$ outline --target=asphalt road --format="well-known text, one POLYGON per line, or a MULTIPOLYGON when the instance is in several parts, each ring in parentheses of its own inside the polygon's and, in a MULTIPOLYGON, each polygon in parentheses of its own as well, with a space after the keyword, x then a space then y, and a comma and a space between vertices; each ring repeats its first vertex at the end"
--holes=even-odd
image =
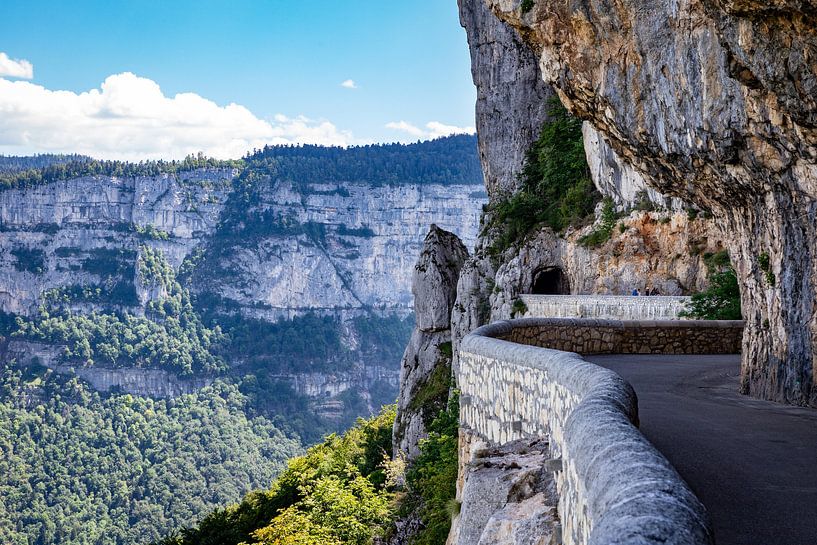
POLYGON ((638 395, 641 431, 674 465, 708 509, 714 528, 716 543, 720 545, 817 545, 817 410, 792 407, 748 398, 737 393, 739 356, 650 356, 614 355, 610 356, 586 356, 587 360, 616 371, 632 384, 638 395))

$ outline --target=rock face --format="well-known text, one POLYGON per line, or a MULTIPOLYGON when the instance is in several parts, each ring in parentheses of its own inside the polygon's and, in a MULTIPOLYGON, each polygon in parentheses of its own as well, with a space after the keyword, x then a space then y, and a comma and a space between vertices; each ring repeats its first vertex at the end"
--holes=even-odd
POLYGON ((463 461, 463 469, 458 486, 458 499, 462 502, 460 511, 453 526, 454 530, 447 541, 447 545, 535 545, 552 543, 551 539, 559 535, 559 521, 556 507, 558 500, 553 473, 546 469, 549 458, 548 442, 544 440, 521 440, 508 443, 500 447, 488 448, 486 444, 473 437, 469 446, 468 459, 463 461))
POLYGON ((649 186, 643 175, 629 164, 620 158, 603 137, 588 123, 584 123, 582 128, 586 155, 592 178, 603 195, 611 197, 619 209, 642 204, 651 203, 660 207, 675 209, 683 208, 682 200, 665 197, 655 189, 649 186))
POLYGON ((662 194, 677 197, 711 210, 727 234, 741 285, 747 327, 744 342, 741 388, 751 395, 796 404, 817 406, 817 362, 814 344, 817 337, 817 259, 816 213, 817 207, 817 87, 817 28, 814 24, 816 4, 799 0, 684 0, 680 2, 564 2, 553 0, 538 0, 524 14, 519 0, 484 0, 503 21, 513 26, 538 58, 544 81, 554 86, 566 107, 592 125, 624 161, 640 172, 662 194))
POLYGON ((546 119, 547 101, 554 93, 542 80, 535 54, 525 47, 514 30, 494 16, 483 2, 468 0, 458 0, 461 24, 466 27, 472 62, 472 76, 477 89, 476 116, 480 154, 487 190, 492 200, 513 193, 519 188, 518 175, 530 144, 538 138, 543 123, 546 119))
MULTIPOLYGON (((705 286, 706 270, 701 255, 721 249, 720 234, 709 221, 698 220, 693 223, 682 213, 649 214, 635 213, 620 221, 626 231, 615 230, 611 241, 598 248, 585 248, 578 240, 590 230, 585 229, 558 236, 548 229, 533 234, 503 256, 491 257, 488 249, 492 241, 491 230, 483 231, 474 254, 463 267, 452 317, 452 337, 455 368, 459 341, 467 333, 489 321, 511 317, 512 305, 519 294, 533 291, 536 275, 547 269, 560 270, 566 277, 565 287, 571 293, 623 294, 637 288, 655 287, 663 294, 685 294, 705 286)), ((553 96, 549 86, 544 84, 533 50, 524 45, 519 33, 494 15, 484 0, 459 0, 461 21, 467 32, 472 60, 472 74, 478 93, 476 111, 482 164, 491 204, 520 189, 518 175, 524 164, 526 152, 546 120, 547 101, 553 96)), ((584 128, 585 150, 593 181, 601 193, 612 198, 620 210, 651 202, 659 207, 678 209, 683 206, 680 200, 667 197, 650 187, 645 176, 620 157, 599 132, 587 123, 584 128)))
POLYGON ((393 438, 395 452, 404 452, 410 459, 419 453, 419 440, 425 437, 427 426, 447 402, 451 372, 451 312, 455 301, 457 280, 468 253, 465 247, 457 236, 432 225, 414 269, 412 288, 415 300, 416 325, 401 363, 399 396, 393 438))
MULTIPOLYGON (((484 2, 476 0, 458 0, 461 24, 466 30, 472 62, 472 77, 477 90, 476 117, 481 162, 490 202, 495 202, 519 190, 519 174, 524 163, 526 152, 538 137, 543 123, 547 118, 547 102, 554 93, 542 80, 536 56, 525 47, 517 33, 493 14, 484 2)), ((455 368, 459 340, 470 331, 484 324, 490 317, 489 295, 492 287, 495 267, 484 251, 490 241, 489 237, 482 237, 474 255, 465 263, 457 291, 457 301, 452 314, 452 339, 455 368)))
POLYGON ((413 185, 381 186, 358 183, 336 184, 310 184, 305 190, 295 184, 269 179, 260 181, 260 200, 242 212, 250 218, 284 218, 292 224, 315 227, 300 233, 283 227, 271 227, 250 240, 232 241, 219 257, 216 266, 223 268, 225 274, 203 276, 198 286, 228 299, 239 306, 243 314, 270 320, 289 317, 311 310, 328 309, 361 313, 370 307, 408 314, 412 310, 411 281, 414 256, 421 251, 423 238, 430 224, 435 223, 460 235, 471 246, 476 239, 481 205, 485 198, 484 187, 464 185, 413 185))
POLYGON ((172 266, 178 267, 186 255, 213 233, 230 189, 230 182, 235 173, 234 169, 201 169, 176 176, 167 174, 149 177, 122 178, 103 176, 86 177, 52 183, 24 189, 9 189, 0 192, 0 311, 28 315, 36 306, 43 291, 70 285, 100 282, 99 272, 108 269, 116 273, 116 261, 123 257, 123 267, 128 269, 130 284, 134 281, 136 248, 143 242, 161 250, 172 266))

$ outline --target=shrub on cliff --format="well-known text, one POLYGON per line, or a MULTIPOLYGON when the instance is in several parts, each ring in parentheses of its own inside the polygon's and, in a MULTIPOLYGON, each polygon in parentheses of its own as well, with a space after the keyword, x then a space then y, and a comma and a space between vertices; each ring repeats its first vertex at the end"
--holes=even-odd
POLYGON ((540 225, 545 225, 559 232, 571 225, 580 224, 593 214, 595 205, 602 198, 592 183, 586 159, 581 128, 582 122, 567 111, 555 96, 549 103, 548 119, 543 126, 539 138, 529 149, 521 175, 522 187, 518 192, 494 206, 491 226, 499 230, 491 251, 497 255, 523 238, 527 234, 540 225))
POLYGON ((590 233, 580 238, 579 243, 587 247, 595 247, 603 244, 611 238, 616 221, 618 218, 612 198, 606 197, 603 202, 600 221, 590 233))
POLYGON ((449 400, 447 406, 430 424, 428 437, 420 443, 420 454, 412 463, 406 475, 407 494, 401 507, 402 515, 413 511, 422 524, 422 528, 411 540, 411 545, 444 545, 450 529, 453 512, 457 507, 455 503, 456 485, 458 466, 458 435, 459 397, 456 392, 449 400))
POLYGON ((392 473, 392 429, 395 417, 395 406, 384 407, 380 414, 367 420, 359 419, 355 426, 342 435, 331 434, 322 443, 310 448, 305 455, 290 460, 287 468, 273 483, 269 490, 250 493, 241 503, 210 513, 194 528, 184 529, 160 541, 157 545, 201 545, 206 544, 235 545, 242 543, 257 545, 313 544, 330 545, 365 545, 393 530, 395 518, 414 514, 421 523, 421 529, 409 540, 412 545, 443 545, 450 529, 458 466, 458 398, 455 394, 430 425, 428 438, 421 443, 421 453, 405 473, 405 490, 397 491, 392 473))

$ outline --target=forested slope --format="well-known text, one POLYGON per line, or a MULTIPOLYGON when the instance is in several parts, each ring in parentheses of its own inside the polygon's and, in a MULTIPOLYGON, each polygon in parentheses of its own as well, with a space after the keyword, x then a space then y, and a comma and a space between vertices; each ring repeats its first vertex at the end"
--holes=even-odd
POLYGON ((284 460, 300 452, 300 441, 281 432, 266 418, 245 416, 247 400, 235 386, 219 382, 196 393, 171 400, 155 400, 120 393, 104 397, 91 390, 76 378, 59 377, 44 369, 4 369, 0 375, 0 540, 4 545, 111 544, 144 543, 193 520, 216 507, 233 502, 250 490, 267 485, 283 466, 284 460))

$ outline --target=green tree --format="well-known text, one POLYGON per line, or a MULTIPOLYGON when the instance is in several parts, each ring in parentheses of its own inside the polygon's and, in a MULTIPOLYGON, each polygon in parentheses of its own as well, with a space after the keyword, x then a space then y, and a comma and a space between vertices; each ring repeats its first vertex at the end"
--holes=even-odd
POLYGON ((715 320, 742 320, 740 293, 736 274, 731 265, 724 270, 712 273, 709 280, 711 285, 701 293, 694 294, 681 315, 698 319, 715 320))

